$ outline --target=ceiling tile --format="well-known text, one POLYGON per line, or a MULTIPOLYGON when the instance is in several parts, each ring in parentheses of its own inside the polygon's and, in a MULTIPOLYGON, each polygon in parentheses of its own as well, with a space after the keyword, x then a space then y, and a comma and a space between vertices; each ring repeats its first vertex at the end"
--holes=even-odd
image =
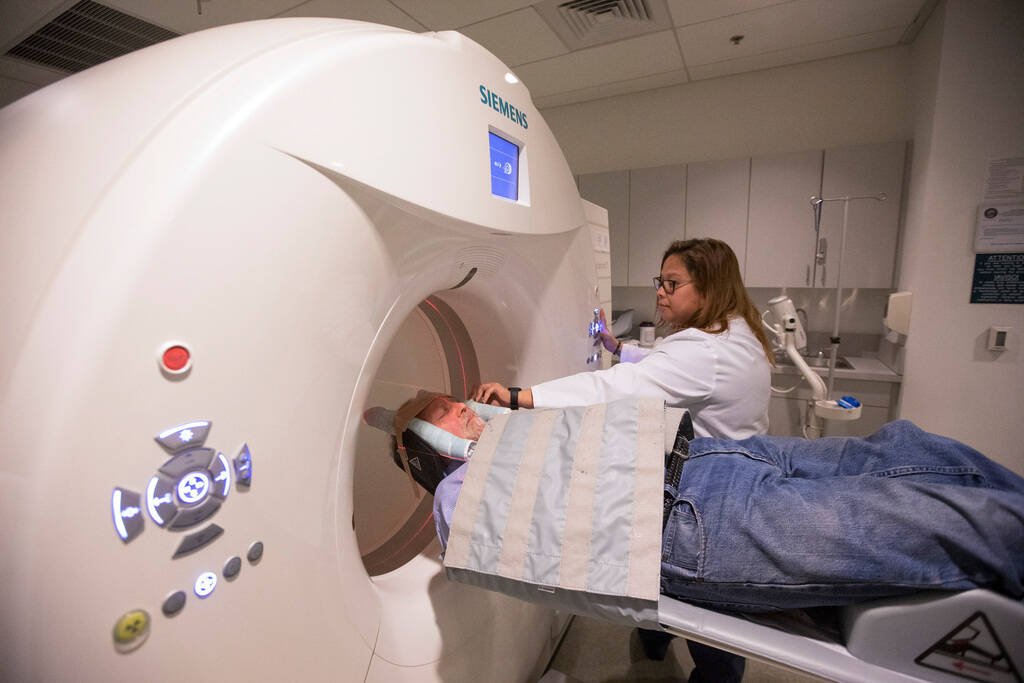
POLYGON ((45 68, 21 59, 6 57, 0 57, 0 75, 29 84, 33 84, 37 87, 47 85, 66 76, 65 72, 45 68))
POLYGON ((793 64, 895 45, 899 40, 903 32, 903 28, 895 28, 846 38, 790 48, 751 56, 688 67, 693 80, 700 80, 793 64))
POLYGON ((547 24, 533 8, 527 8, 462 28, 459 31, 484 46, 510 67, 529 62, 537 61, 569 53, 567 49, 547 24))
POLYGON ((391 0, 391 2, 422 24, 433 30, 443 30, 459 28, 530 6, 534 0, 391 0))
POLYGON ((716 0, 712 2, 705 0, 667 0, 669 9, 675 26, 679 27, 687 25, 716 19, 773 5, 782 4, 793 0, 716 0))
POLYGON ((200 0, 197 6, 197 0, 176 0, 172 2, 153 0, 99 0, 103 4, 162 27, 180 33, 187 33, 223 25, 271 17, 294 6, 297 0, 200 0), (197 12, 201 7, 202 15, 197 12))
POLYGON ((673 31, 663 31, 635 38, 573 52, 568 54, 519 66, 515 72, 529 89, 533 97, 540 97, 566 91, 590 87, 679 70, 683 66, 673 31))
POLYGON ((64 11, 71 3, 66 0, 0 0, 0 54, 4 53, 64 11))
POLYGON ((534 105, 541 109, 643 91, 686 83, 689 79, 687 72, 681 69, 680 70, 585 88, 577 89, 546 96, 534 98, 534 105))
POLYGON ((735 59, 899 27, 904 28, 910 24, 922 4, 921 0, 795 0, 791 2, 680 28, 678 34, 687 66, 691 67, 731 59, 735 59), (734 46, 730 41, 730 36, 744 35, 742 43, 734 46))
POLYGON ((416 32, 424 32, 427 28, 390 3, 371 0, 311 0, 275 15, 281 17, 328 17, 357 20, 397 27, 416 32))

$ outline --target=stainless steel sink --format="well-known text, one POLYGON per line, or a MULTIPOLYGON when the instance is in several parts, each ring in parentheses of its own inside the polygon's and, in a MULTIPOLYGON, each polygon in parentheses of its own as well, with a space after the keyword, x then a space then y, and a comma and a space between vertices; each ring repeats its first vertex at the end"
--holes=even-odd
MULTIPOLYGON (((827 368, 829 364, 829 356, 805 355, 801 357, 806 361, 809 366, 814 367, 827 368)), ((776 365, 793 367, 794 363, 785 352, 775 352, 775 359, 776 365)), ((844 356, 837 356, 835 368, 840 369, 853 369, 850 363, 844 356)))

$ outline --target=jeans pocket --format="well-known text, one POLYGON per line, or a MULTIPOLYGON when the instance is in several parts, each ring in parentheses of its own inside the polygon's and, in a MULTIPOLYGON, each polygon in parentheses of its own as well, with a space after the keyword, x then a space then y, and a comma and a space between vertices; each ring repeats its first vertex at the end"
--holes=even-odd
POLYGON ((697 578, 703 546, 703 535, 697 511, 691 502, 680 499, 675 502, 664 531, 662 562, 678 570, 680 577, 697 578))
POLYGON ((970 466, 921 466, 905 465, 872 472, 868 476, 881 478, 905 479, 908 483, 941 484, 981 488, 988 487, 985 478, 980 469, 970 466))

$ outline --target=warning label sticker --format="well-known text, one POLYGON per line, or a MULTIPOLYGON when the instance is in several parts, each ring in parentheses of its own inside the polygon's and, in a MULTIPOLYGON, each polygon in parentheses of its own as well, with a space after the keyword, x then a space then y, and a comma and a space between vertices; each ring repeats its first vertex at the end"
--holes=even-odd
POLYGON ((979 610, 955 628, 914 660, 922 666, 946 672, 970 680, 1003 683, 1023 683, 1020 675, 1001 641, 985 615, 979 610))

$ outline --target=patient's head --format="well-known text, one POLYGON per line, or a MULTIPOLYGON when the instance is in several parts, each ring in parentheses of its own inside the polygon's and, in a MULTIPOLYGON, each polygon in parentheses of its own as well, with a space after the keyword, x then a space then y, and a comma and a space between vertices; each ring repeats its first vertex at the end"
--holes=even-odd
POLYGON ((417 414, 417 417, 459 437, 471 440, 478 440, 485 426, 484 421, 470 408, 464 403, 455 401, 451 396, 437 396, 417 414))
MULTIPOLYGON (((462 464, 462 460, 438 453, 430 444, 410 429, 403 432, 403 443, 413 477, 427 492, 433 494, 439 482, 455 468, 462 464)), ((458 437, 475 441, 481 436, 485 423, 477 414, 463 403, 455 401, 451 396, 435 395, 415 416, 458 437)), ((391 437, 392 457, 398 467, 405 470, 395 437, 391 437)), ((415 405, 426 397, 416 397, 403 404, 399 409, 398 413, 415 410, 415 405)))

